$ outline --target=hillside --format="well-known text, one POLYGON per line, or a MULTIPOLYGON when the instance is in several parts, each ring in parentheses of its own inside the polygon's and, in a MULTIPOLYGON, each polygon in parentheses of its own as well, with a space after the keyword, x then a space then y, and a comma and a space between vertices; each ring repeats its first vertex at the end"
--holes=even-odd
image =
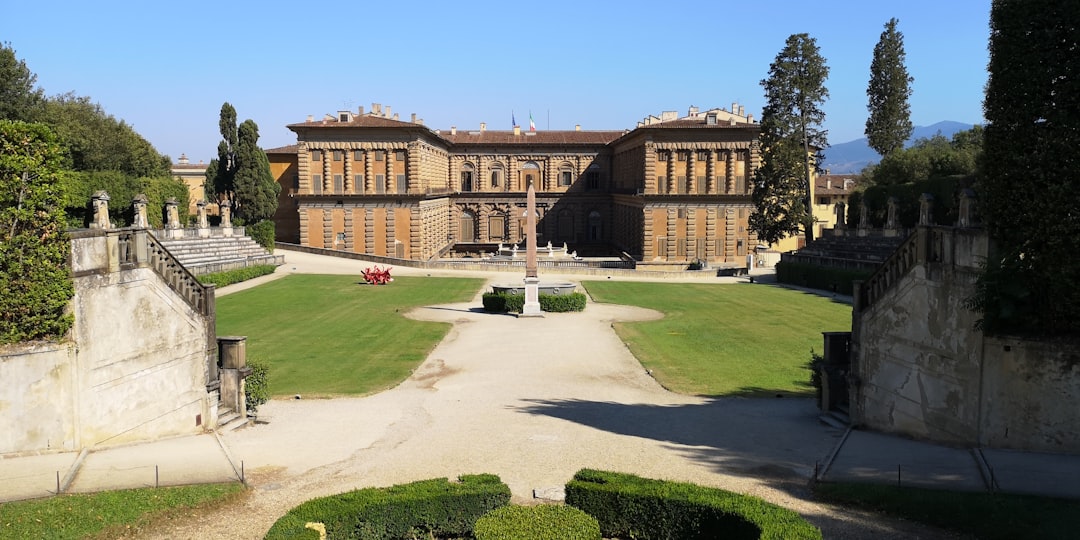
MULTIPOLYGON (((847 142, 833 145, 824 151, 825 159, 823 167, 833 174, 847 174, 858 173, 869 164, 878 162, 880 157, 874 150, 869 147, 866 137, 847 142)), ((953 121, 943 121, 927 126, 915 126, 911 137, 904 146, 909 147, 918 139, 931 137, 940 132, 944 137, 951 138, 956 132, 971 129, 974 125, 953 121)))

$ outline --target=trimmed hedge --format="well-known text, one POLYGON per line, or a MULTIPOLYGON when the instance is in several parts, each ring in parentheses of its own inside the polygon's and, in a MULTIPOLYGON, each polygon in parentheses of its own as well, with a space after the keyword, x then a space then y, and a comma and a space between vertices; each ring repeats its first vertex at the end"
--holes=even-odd
POLYGON ((491 511, 477 520, 474 532, 476 540, 598 540, 602 538, 599 524, 595 518, 576 508, 563 505, 540 505, 531 507, 519 506, 506 506, 491 511))
MULTIPOLYGON (((545 312, 563 312, 584 311, 586 304, 586 294, 579 292, 563 295, 539 294, 540 309, 545 312)), ((499 313, 508 312, 521 313, 524 303, 524 294, 499 293, 489 292, 482 295, 483 306, 485 311, 499 313)))
POLYGON ((276 269, 276 265, 254 265, 252 266, 208 274, 198 277, 199 281, 205 284, 213 284, 219 289, 228 285, 245 281, 273 273, 276 269))
POLYGON ((849 296, 853 294, 853 281, 869 279, 873 272, 818 266, 804 263, 780 262, 775 265, 777 282, 786 283, 826 291, 830 291, 849 296))
POLYGON ((627 474, 583 469, 566 485, 566 502, 597 518, 605 537, 633 538, 641 540, 678 538, 687 540, 713 538, 787 540, 796 539, 822 539, 821 531, 793 511, 776 506, 757 498, 691 484, 646 479, 627 474))
POLYGON ((437 537, 469 537, 472 533, 474 524, 479 517, 494 509, 509 504, 510 490, 495 474, 462 475, 458 484, 444 478, 428 480, 382 488, 368 488, 310 500, 294 508, 276 522, 266 535, 266 539, 318 539, 318 533, 304 526, 311 521, 325 524, 328 539, 344 538, 370 540, 395 539, 411 539, 415 537, 433 535, 437 537))
POLYGON ((253 240, 272 254, 275 247, 275 223, 270 220, 262 220, 252 225, 246 226, 246 232, 253 240))

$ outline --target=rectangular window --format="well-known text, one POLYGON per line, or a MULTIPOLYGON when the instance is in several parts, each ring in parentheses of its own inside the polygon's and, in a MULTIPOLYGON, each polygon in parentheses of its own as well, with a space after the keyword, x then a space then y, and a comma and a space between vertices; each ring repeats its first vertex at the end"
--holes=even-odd
POLYGON ((679 151, 681 152, 677 152, 677 160, 680 161, 686 161, 687 159, 687 153, 685 152, 679 151))
POLYGON ((339 174, 335 174, 333 177, 333 193, 339 194, 344 192, 343 179, 343 175, 339 174))
POLYGON ((294 192, 299 190, 299 174, 294 174, 293 176, 293 180, 292 187, 294 191, 294 192))
POLYGON ((361 150, 354 150, 353 152, 353 156, 354 160, 358 161, 362 161, 363 159, 363 151, 361 150))
POLYGON ((676 238, 676 257, 681 259, 687 257, 687 252, 686 248, 687 244, 687 239, 683 238, 676 238))
POLYGON ((338 162, 343 161, 344 151, 340 150, 333 150, 332 153, 332 157, 333 161, 338 162))
POLYGON ((395 150, 394 155, 394 159, 397 161, 404 162, 406 159, 406 151, 404 150, 395 150))
POLYGON ((656 257, 666 259, 668 255, 667 244, 667 237, 661 236, 657 236, 655 239, 655 247, 656 257))
POLYGON ((599 189, 600 185, 600 173, 597 171, 586 171, 587 189, 599 189))
POLYGON ((322 183, 322 175, 316 175, 311 175, 311 182, 312 192, 317 195, 322 193, 323 186, 322 183))
POLYGON ((321 150, 312 150, 310 153, 310 157, 312 161, 322 161, 322 154, 321 150))
POLYGON ((829 198, 827 197, 819 197, 818 202, 819 205, 826 205, 830 204, 829 198))
POLYGON ((353 176, 353 191, 356 193, 362 193, 364 190, 364 175, 358 174, 353 176))
POLYGON ((707 161, 708 159, 708 152, 706 151, 698 151, 697 154, 697 160, 702 161, 707 161))
POLYGON ((560 175, 560 186, 570 186, 572 182, 572 172, 568 171, 562 171, 560 175))
POLYGON ((376 194, 381 194, 385 193, 385 177, 381 174, 377 174, 375 180, 375 188, 376 194))
POLYGON ((661 151, 657 151, 657 161, 668 161, 668 153, 665 151, 659 150, 661 151))
POLYGON ((492 171, 491 176, 491 186, 494 188, 498 188, 500 184, 500 175, 499 171, 492 171))
POLYGON ((491 240, 500 240, 505 238, 506 225, 504 216, 491 216, 489 219, 489 228, 488 235, 491 240))
POLYGON ((706 185, 705 176, 696 176, 696 185, 695 187, 698 193, 704 193, 706 188, 705 183, 706 185))
POLYGON ((407 193, 408 189, 406 175, 400 174, 396 176, 396 192, 402 194, 407 193))
POLYGON ((681 194, 685 194, 687 191, 686 187, 687 177, 685 176, 678 176, 676 184, 676 193, 681 194))
POLYGON ((667 192, 667 184, 665 176, 657 176, 657 194, 663 194, 667 192))
POLYGON ((745 180, 744 176, 735 176, 735 193, 742 194, 746 192, 746 187, 745 180))
POLYGON ((384 161, 385 159, 385 151, 383 150, 376 150, 375 153, 375 161, 384 161))
POLYGON ((737 256, 746 256, 746 247, 744 239, 737 239, 737 256))

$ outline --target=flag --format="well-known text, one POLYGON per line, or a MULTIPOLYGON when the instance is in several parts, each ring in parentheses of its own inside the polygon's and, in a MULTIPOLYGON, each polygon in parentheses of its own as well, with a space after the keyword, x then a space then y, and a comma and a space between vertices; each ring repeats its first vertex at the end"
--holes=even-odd
POLYGON ((529 117, 529 130, 535 133, 536 129, 535 124, 532 117, 531 111, 530 110, 529 117))
POLYGON ((513 112, 512 113, 512 127, 513 127, 517 126, 516 119, 513 112))

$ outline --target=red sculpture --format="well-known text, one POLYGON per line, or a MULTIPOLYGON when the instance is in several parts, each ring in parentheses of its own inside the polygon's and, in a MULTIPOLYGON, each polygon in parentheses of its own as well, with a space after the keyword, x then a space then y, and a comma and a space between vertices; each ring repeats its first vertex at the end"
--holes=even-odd
POLYGON ((380 269, 377 265, 366 269, 362 272, 364 279, 368 284, 377 285, 384 285, 393 281, 390 273, 391 267, 387 267, 380 269))

